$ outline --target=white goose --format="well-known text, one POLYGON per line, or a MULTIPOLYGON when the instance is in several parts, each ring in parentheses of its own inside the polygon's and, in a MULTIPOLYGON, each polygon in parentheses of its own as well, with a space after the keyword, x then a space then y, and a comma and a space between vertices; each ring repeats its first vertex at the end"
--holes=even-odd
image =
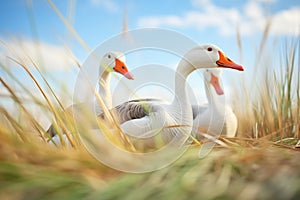
POLYGON ((193 115, 194 121, 192 134, 197 138, 202 138, 200 132, 209 132, 213 134, 218 134, 220 133, 229 137, 234 137, 236 133, 237 127, 237 120, 236 116, 233 112, 232 108, 227 104, 225 103, 224 92, 221 86, 220 82, 222 70, 220 69, 206 69, 203 73, 204 77, 204 81, 207 99, 208 99, 208 105, 201 105, 203 106, 193 105, 192 107, 193 111, 193 115))
POLYGON ((138 100, 124 103, 116 107, 118 113, 120 118, 121 126, 122 131, 128 135, 139 144, 139 141, 143 140, 142 148, 148 147, 150 148, 154 147, 158 137, 164 144, 169 143, 172 139, 172 143, 177 144, 182 144, 185 142, 192 130, 193 122, 192 108, 190 104, 186 88, 187 82, 186 80, 190 73, 197 69, 204 68, 218 68, 216 67, 230 68, 243 71, 243 67, 233 62, 225 56, 223 52, 217 46, 209 44, 195 47, 185 54, 179 63, 176 71, 175 80, 175 98, 171 104, 164 104, 157 101, 152 101, 148 103, 144 101, 140 102, 138 100))
MULTIPOLYGON (((115 72, 119 73, 123 75, 128 79, 133 80, 134 76, 129 72, 127 67, 126 65, 125 56, 123 53, 119 52, 112 51, 107 53, 103 56, 103 57, 100 62, 99 69, 99 82, 98 80, 99 88, 99 94, 104 104, 108 109, 112 109, 112 99, 110 87, 111 72, 115 72)), ((53 125, 51 125, 47 132, 52 137, 53 137, 51 141, 49 142, 54 142, 56 144, 60 144, 60 140, 53 125)), ((67 110, 64 111, 71 112, 80 112, 82 106, 87 106, 83 104, 75 104, 65 109, 67 110)), ((95 105, 96 114, 101 114, 102 112, 101 106, 98 103, 94 102, 93 105, 95 105)), ((65 134, 64 138, 67 142, 65 134)))

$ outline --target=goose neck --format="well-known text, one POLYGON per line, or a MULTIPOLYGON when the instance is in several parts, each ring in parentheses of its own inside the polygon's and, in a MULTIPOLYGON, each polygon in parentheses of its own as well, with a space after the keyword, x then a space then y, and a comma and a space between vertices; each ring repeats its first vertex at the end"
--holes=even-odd
POLYGON ((112 108, 112 98, 110 88, 110 79, 111 77, 109 72, 105 70, 101 70, 101 68, 100 67, 100 71, 99 84, 99 91, 98 89, 99 94, 107 108, 112 108))
POLYGON ((223 94, 222 96, 217 95, 214 89, 210 84, 210 83, 205 82, 205 87, 206 95, 208 102, 208 103, 212 108, 217 109, 219 110, 223 108, 224 104, 223 106, 221 99, 223 98, 223 94))
MULTIPOLYGON (((176 71, 175 80, 175 93, 176 97, 180 99, 180 102, 184 104, 188 104, 189 102, 189 100, 187 92, 187 79, 190 73, 194 71, 195 69, 191 64, 184 59, 182 59, 179 64, 176 71)), ((177 101, 174 99, 173 103, 175 103, 177 101)))

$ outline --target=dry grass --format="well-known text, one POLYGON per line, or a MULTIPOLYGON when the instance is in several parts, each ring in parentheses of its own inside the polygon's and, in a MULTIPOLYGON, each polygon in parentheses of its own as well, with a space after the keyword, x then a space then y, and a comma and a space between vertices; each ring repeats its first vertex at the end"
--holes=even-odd
MULTIPOLYGON (((252 90, 244 82, 240 88, 236 88, 237 94, 237 99, 245 99, 235 103, 239 122, 238 138, 219 138, 218 143, 210 155, 202 159, 198 159, 199 145, 192 145, 183 156, 170 166, 158 171, 142 174, 125 174, 107 167, 100 163, 90 155, 82 145, 76 133, 78 128, 85 128, 75 126, 72 116, 64 108, 37 65, 32 61, 33 68, 28 67, 20 58, 16 57, 12 60, 19 65, 35 84, 43 98, 37 98, 35 94, 28 90, 14 74, 4 63, 0 63, 3 71, 9 79, 15 81, 13 86, 4 77, 0 77, 1 86, 6 89, 8 95, 0 97, 6 101, 13 102, 14 107, 20 108, 17 116, 4 106, 0 104, 0 199, 173 199, 298 199, 300 195, 300 150, 295 146, 300 136, 300 97, 299 74, 300 70, 299 57, 299 39, 291 42, 286 42, 280 59, 270 63, 264 62, 264 55, 268 59, 270 55, 263 54, 268 34, 268 25, 262 40, 257 60, 256 67, 265 72, 253 81, 252 90), (14 88, 16 85, 26 93, 31 103, 48 113, 56 126, 60 136, 66 133, 69 143, 75 148, 58 148, 48 145, 46 131, 40 124, 37 118, 28 109, 24 100, 14 88), (279 63, 279 71, 271 67, 275 63, 279 63), (35 68, 38 72, 36 76, 32 73, 35 68), (38 82, 37 76, 43 81, 38 82)), ((111 129, 114 125, 113 118, 109 127, 104 127, 104 132, 115 144, 133 151, 129 143, 120 134, 118 127, 115 127, 116 132, 112 134, 111 129)), ((63 19, 66 25, 77 39, 88 49, 73 28, 63 19)), ((49 1, 54 10, 63 18, 53 4, 49 1)), ((104 143, 99 150, 107 150, 104 143)), ((243 47, 239 35, 239 47, 243 47)), ((119 158, 114 154, 107 154, 112 157, 119 158)), ((97 99, 101 104, 101 97, 97 99)))
POLYGON ((299 69, 299 46, 300 42, 299 38, 291 41, 287 41, 283 42, 283 46, 278 45, 272 48, 276 49, 276 48, 280 47, 280 51, 277 52, 266 48, 267 38, 269 26, 266 27, 258 53, 255 59, 256 63, 255 62, 254 72, 251 79, 251 83, 247 85, 244 79, 239 85, 242 87, 236 88, 236 102, 234 102, 236 112, 239 122, 238 136, 256 138, 267 138, 275 141, 290 137, 300 139, 299 130, 299 118, 300 114, 299 109, 300 102, 299 69), (278 58, 276 53, 279 53, 278 58))

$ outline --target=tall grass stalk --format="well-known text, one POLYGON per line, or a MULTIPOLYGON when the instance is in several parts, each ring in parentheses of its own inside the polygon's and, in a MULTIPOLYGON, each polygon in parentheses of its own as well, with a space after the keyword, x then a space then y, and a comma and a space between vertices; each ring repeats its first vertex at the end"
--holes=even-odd
MULTIPOLYGON (((259 68, 259 72, 254 73, 252 82, 249 86, 253 89, 249 89, 246 83, 242 83, 242 88, 237 88, 236 90, 239 95, 241 95, 235 98, 246 102, 242 103, 235 102, 239 123, 239 135, 244 136, 258 138, 264 137, 265 138, 282 139, 288 137, 293 137, 298 138, 299 128, 299 75, 299 60, 297 63, 296 56, 299 52, 299 40, 291 42, 289 45, 284 46, 284 50, 280 55, 282 59, 263 62, 264 60, 257 64, 256 68, 259 68)), ((270 55, 266 55, 267 59, 275 59, 270 55)))

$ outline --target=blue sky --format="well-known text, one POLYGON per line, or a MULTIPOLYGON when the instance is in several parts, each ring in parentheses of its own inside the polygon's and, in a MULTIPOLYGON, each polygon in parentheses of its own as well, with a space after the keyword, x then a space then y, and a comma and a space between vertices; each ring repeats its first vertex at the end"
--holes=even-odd
MULTIPOLYGON (((246 67, 245 76, 233 71, 232 75, 224 72, 224 85, 233 76, 239 77, 244 76, 250 77, 253 70, 256 57, 267 19, 271 19, 269 45, 272 49, 275 42, 280 48, 280 43, 285 40, 299 38, 300 32, 300 2, 296 0, 248 0, 244 1, 236 0, 199 0, 177 1, 167 0, 163 1, 135 0, 122 1, 118 0, 100 0, 70 1, 52 0, 53 3, 73 27, 76 32, 91 50, 113 36, 121 33, 123 28, 123 17, 126 12, 127 30, 148 27, 157 27, 171 29, 189 37, 200 44, 213 43, 221 47, 228 56, 237 62, 241 62, 246 67), (242 57, 239 53, 236 36, 237 27, 241 33, 242 49, 242 57)), ((66 26, 58 15, 46 0, 8 0, 2 2, 0 9, 0 40, 14 49, 18 55, 24 54, 24 50, 35 60, 42 54, 44 70, 48 72, 47 77, 57 92, 63 84, 72 91, 78 70, 74 62, 70 59, 70 55, 76 57, 79 62, 83 63, 88 54, 87 50, 82 46, 66 26), (36 41, 38 41, 39 55, 36 55, 36 41)), ((35 87, 22 69, 12 67, 12 71, 29 87, 35 87)), ((1 45, 0 52, 0 63, 8 63, 6 56, 10 54, 1 45)), ((179 60, 169 60, 163 63, 175 64, 179 60)), ((10 80, 4 73, 0 71, 0 75, 10 80)), ((131 65, 136 66, 135 61, 128 61, 131 65)))
MULTIPOLYGON (((168 0, 155 3, 151 1, 139 1, 97 0, 75 1, 61 1, 57 0, 53 2, 59 10, 73 25, 75 30, 92 50, 100 43, 122 31, 123 23, 124 10, 127 10, 127 17, 128 29, 148 27, 153 27, 170 28, 188 36, 200 43, 214 43, 220 45, 224 50, 230 49, 236 46, 236 30, 239 25, 241 32, 243 41, 247 47, 250 41, 250 48, 258 42, 262 34, 266 17, 270 16, 277 21, 273 23, 272 34, 278 36, 284 36, 299 35, 300 2, 296 0, 249 0, 245 1, 233 0, 217 0, 213 1, 207 0, 174 1, 168 0), (284 15, 286 19, 277 20, 277 18, 283 18, 284 15), (287 11, 287 15, 283 14, 287 11), (287 29, 291 29, 290 33, 287 29)), ((74 37, 70 37, 69 32, 65 25, 57 15, 46 0, 30 0, 26 1, 18 0, 12 0, 2 4, 0 11, 0 35, 3 40, 9 37, 21 37, 25 39, 37 39, 44 43, 60 46, 67 41, 76 57, 82 61, 87 55, 82 49, 74 37)))

